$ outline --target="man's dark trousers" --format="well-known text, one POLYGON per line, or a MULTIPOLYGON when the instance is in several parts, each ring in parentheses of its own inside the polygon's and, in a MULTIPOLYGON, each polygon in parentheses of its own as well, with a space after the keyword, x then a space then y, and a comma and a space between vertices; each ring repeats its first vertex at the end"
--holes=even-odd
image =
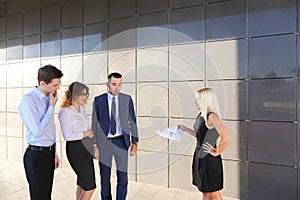
POLYGON ((99 161, 101 180, 101 200, 112 200, 111 191, 111 184, 110 180, 111 174, 112 158, 113 156, 116 163, 117 171, 117 181, 118 179, 117 188, 117 195, 116 200, 126 200, 128 181, 128 149, 122 136, 120 139, 114 140, 109 141, 100 153, 100 161, 99 161))
POLYGON ((29 184, 30 196, 31 200, 51 200, 51 196, 52 190, 53 180, 55 165, 55 150, 48 151, 50 150, 43 150, 39 151, 35 150, 32 150, 28 147, 23 158, 24 166, 27 180, 29 184))

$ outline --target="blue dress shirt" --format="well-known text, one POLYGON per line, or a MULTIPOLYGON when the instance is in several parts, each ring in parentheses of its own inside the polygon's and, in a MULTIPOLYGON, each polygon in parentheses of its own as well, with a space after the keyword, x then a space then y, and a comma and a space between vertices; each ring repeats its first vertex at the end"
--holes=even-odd
POLYGON ((56 141, 56 130, 54 120, 54 107, 49 105, 49 96, 44 95, 36 86, 31 92, 27 94, 23 97, 19 106, 19 113, 22 119, 27 131, 26 138, 28 144, 38 146, 52 146, 56 141))

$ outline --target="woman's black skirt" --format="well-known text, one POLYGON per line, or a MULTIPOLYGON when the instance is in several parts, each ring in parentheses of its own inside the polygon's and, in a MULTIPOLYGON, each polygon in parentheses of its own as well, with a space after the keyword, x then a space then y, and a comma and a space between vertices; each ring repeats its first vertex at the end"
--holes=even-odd
POLYGON ((75 172, 77 176, 77 185, 84 189, 86 191, 91 190, 96 188, 95 178, 95 174, 93 161, 93 157, 88 151, 83 144, 81 140, 78 140, 74 141, 67 141, 66 146, 66 152, 68 160, 71 166, 75 172))

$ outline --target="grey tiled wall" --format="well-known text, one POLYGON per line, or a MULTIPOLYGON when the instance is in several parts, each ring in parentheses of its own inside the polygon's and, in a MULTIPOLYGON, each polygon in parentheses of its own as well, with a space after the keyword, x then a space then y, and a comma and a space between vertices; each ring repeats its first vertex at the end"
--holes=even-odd
MULTIPOLYGON (((137 156, 129 159, 130 179, 134 181, 145 182, 188 190, 197 191, 191 183, 191 164, 195 141, 191 136, 184 134, 180 143, 165 140, 155 133, 157 129, 182 123, 192 127, 197 112, 194 107, 194 91, 208 85, 216 90, 221 105, 222 117, 234 140, 223 155, 225 178, 224 196, 241 199, 300 199, 300 151, 299 127, 300 111, 299 96, 300 92, 299 69, 300 48, 299 37, 299 0, 120 0, 0 0, 0 157, 10 159, 21 159, 26 146, 25 131, 17 111, 19 100, 37 84, 36 75, 39 67, 50 63, 60 68, 64 74, 60 94, 60 98, 67 85, 76 80, 86 83, 90 88, 93 96, 106 91, 105 84, 107 74, 115 70, 124 74, 124 82, 123 91, 133 96, 137 113, 140 137, 139 152, 137 156)), ((57 126, 57 140, 63 168, 69 168, 65 153, 65 143, 61 135, 57 118, 60 106, 56 106, 55 114, 57 126)), ((91 99, 87 106, 88 113, 91 114, 91 99)))

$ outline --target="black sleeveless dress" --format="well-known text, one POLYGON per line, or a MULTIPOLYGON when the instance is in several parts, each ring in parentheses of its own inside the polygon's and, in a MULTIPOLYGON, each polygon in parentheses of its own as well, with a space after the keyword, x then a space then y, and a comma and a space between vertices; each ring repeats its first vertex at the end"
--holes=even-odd
MULTIPOLYGON (((202 192, 212 192, 220 190, 223 188, 223 173, 222 160, 220 155, 215 157, 208 153, 205 153, 202 144, 209 142, 212 146, 216 147, 216 143, 219 136, 215 128, 211 129, 208 129, 205 124, 205 120, 199 114, 197 117, 194 125, 194 129, 196 133, 197 145, 194 153, 193 160, 192 168, 193 184, 202 192)), ((208 117, 210 113, 206 116, 208 117)))

